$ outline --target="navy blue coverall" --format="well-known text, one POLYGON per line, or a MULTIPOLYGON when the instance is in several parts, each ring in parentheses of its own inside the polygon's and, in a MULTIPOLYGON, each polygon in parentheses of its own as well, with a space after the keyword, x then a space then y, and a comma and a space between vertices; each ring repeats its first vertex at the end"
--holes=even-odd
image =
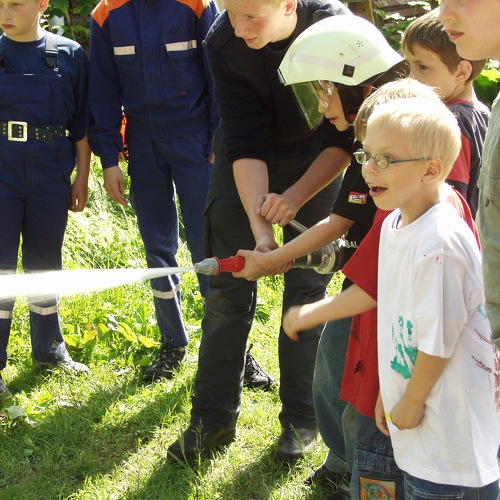
MULTIPOLYGON (((88 124, 87 93, 88 59, 83 49, 71 40, 48 33, 44 37, 32 42, 16 42, 3 35, 0 40, 0 212, 3 216, 0 234, 0 272, 16 272, 19 243, 22 234, 22 265, 25 272, 60 270, 62 266, 62 246, 71 199, 71 174, 75 166, 75 150, 74 143, 84 138, 88 124), (46 136, 43 131, 49 131, 51 136, 46 136)), ((70 358, 63 339, 59 321, 57 296, 46 298, 28 297, 32 354, 35 361, 53 363, 70 358)), ((14 300, 0 303, 0 371, 5 367, 14 300)))
MULTIPOLYGON (((218 112, 213 100, 208 70, 202 50, 202 42, 218 12, 216 3, 199 0, 188 2, 172 0, 110 0, 98 4, 92 14, 91 26, 90 99, 95 126, 88 137, 93 152, 100 156, 103 169, 117 166, 119 153, 123 148, 120 132, 122 108, 127 118, 126 140, 129 156, 128 172, 131 180, 130 198, 137 215, 139 230, 144 243, 148 268, 176 267, 179 231, 178 216, 175 197, 177 192, 186 235, 193 262, 202 261, 203 214, 211 171, 209 160, 213 132, 218 122, 218 112)), ((188 339, 181 317, 179 275, 173 275, 151 280, 157 319, 162 343, 180 347, 187 345, 188 339)), ((207 276, 198 276, 201 294, 206 296, 207 276)))

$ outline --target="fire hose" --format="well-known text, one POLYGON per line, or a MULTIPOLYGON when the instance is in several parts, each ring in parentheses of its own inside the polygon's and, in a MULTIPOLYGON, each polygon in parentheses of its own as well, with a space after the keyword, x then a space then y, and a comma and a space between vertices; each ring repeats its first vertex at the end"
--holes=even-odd
MULTIPOLYGON (((307 254, 295 260, 292 267, 305 269, 310 268, 321 274, 335 273, 341 269, 344 263, 344 255, 345 241, 342 237, 317 250, 307 254)), ((200 262, 193 265, 195 272, 202 274, 215 276, 223 272, 239 272, 244 268, 245 264, 244 258, 240 256, 233 256, 222 259, 215 257, 207 258, 200 262)), ((289 225, 301 234, 308 229, 293 219, 289 225)))

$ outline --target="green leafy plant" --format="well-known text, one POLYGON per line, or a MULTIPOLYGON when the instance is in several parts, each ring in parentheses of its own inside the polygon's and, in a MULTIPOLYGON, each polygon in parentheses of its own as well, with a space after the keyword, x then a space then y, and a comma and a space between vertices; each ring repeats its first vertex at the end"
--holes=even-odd
POLYGON ((379 8, 375 8, 374 12, 378 17, 377 23, 385 37, 392 47, 396 50, 400 50, 400 43, 401 35, 409 24, 421 13, 430 11, 433 7, 431 1, 421 0, 409 2, 406 5, 414 8, 411 15, 403 15, 399 12, 387 12, 379 8))
POLYGON ((493 102, 500 91, 500 75, 499 62, 495 60, 491 60, 486 64, 485 68, 474 82, 474 87, 477 97, 483 102, 491 108, 493 102))
POLYGON ((46 11, 46 18, 50 19, 55 16, 64 18, 64 24, 55 26, 62 30, 64 36, 76 40, 87 50, 89 46, 90 27, 90 14, 97 3, 93 0, 50 0, 49 5, 46 11))

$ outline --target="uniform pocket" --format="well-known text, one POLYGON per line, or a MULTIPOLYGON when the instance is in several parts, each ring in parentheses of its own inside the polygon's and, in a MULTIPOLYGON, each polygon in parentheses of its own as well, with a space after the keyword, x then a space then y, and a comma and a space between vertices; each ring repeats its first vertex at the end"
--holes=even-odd
POLYGON ((0 96, 7 101, 11 102, 15 102, 19 101, 24 102, 45 102, 50 98, 51 92, 50 85, 46 85, 34 82, 23 82, 19 81, 12 85, 4 84, 0 86, 0 96))
POLYGON ((140 58, 136 53, 136 48, 133 44, 126 46, 113 46, 113 58, 117 68, 119 75, 121 81, 127 82, 125 93, 129 96, 142 95, 142 70, 140 58))
POLYGON ((183 40, 177 40, 167 41, 165 44, 166 61, 169 78, 169 84, 181 94, 191 92, 201 86, 205 87, 205 77, 203 67, 202 59, 199 55, 200 48, 197 45, 197 40, 194 38, 183 40))
POLYGON ((203 149, 203 158, 208 162, 209 157, 212 150, 212 145, 210 141, 210 134, 207 126, 207 128, 198 131, 193 133, 194 139, 200 144, 203 149))
POLYGON ((8 75, 11 76, 21 76, 25 79, 9 78, 8 82, 2 81, 0 88, 0 120, 5 122, 12 121, 24 121, 31 125, 36 125, 42 123, 51 123, 53 115, 53 102, 51 85, 30 78, 30 76, 41 76, 39 75, 8 75))
POLYGON ((66 139, 63 139, 57 149, 57 162, 63 174, 65 180, 69 182, 71 181, 71 175, 75 167, 76 161, 76 153, 74 144, 70 141, 66 139))
POLYGON ((488 206, 491 201, 500 201, 500 177, 494 177, 490 175, 483 169, 481 169, 479 175, 477 183, 480 193, 480 203, 484 206, 488 206))

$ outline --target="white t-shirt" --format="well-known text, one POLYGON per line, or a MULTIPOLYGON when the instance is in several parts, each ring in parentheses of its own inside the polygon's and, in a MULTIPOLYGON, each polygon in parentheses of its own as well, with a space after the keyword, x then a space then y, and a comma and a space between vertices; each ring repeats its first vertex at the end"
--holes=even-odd
POLYGON ((490 340, 490 328, 485 312, 480 253, 475 238, 467 225, 447 203, 438 203, 410 225, 396 230, 400 214, 399 209, 389 215, 383 224, 380 241, 378 289, 378 352, 381 393, 386 413, 402 398, 411 375, 418 351, 450 360, 426 400, 424 417, 416 428, 402 431, 389 423, 396 462, 401 469, 416 477, 436 483, 474 487, 484 486, 499 478, 499 470, 496 458, 500 440, 500 354, 490 340))

